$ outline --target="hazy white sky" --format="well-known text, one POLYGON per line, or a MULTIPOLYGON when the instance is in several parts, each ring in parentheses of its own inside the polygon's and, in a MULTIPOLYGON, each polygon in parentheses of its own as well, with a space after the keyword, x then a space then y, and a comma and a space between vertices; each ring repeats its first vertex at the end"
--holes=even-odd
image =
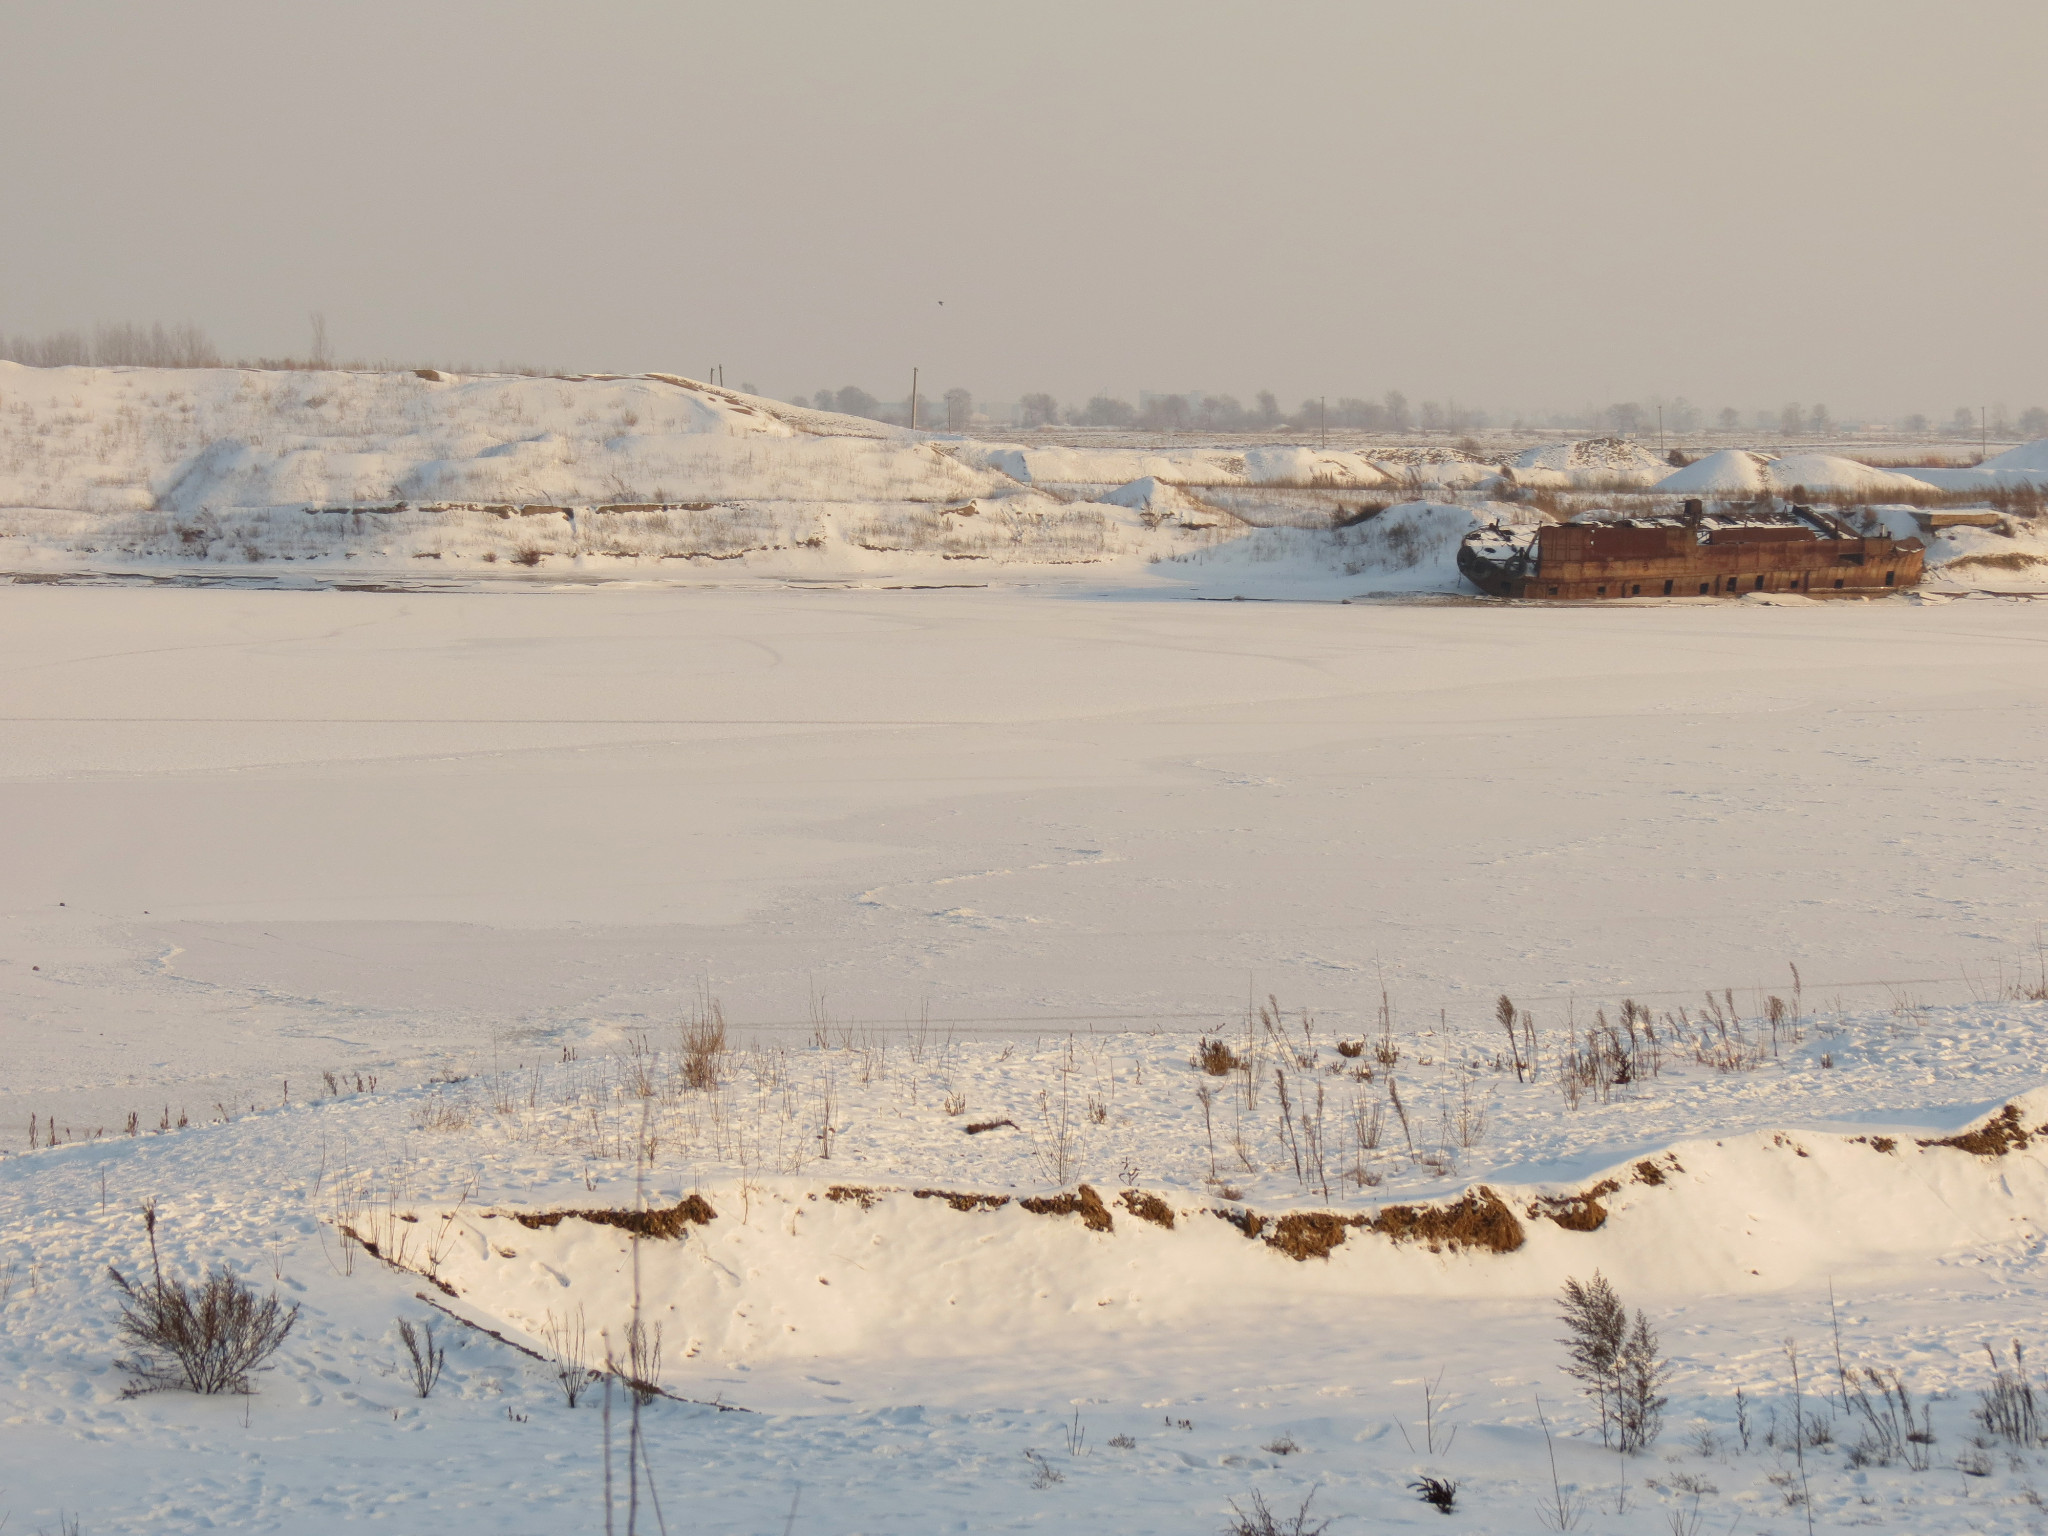
POLYGON ((0 27, 0 331, 38 331, 124 318, 198 321, 229 354, 306 350, 308 310, 323 310, 342 356, 705 372, 712 362, 776 395, 852 382, 894 398, 917 363, 929 389, 962 383, 986 399, 1159 389, 1336 396, 1389 390, 1505 410, 1684 394, 1708 409, 1825 401, 1841 414, 2048 401, 2042 254, 2048 231, 2047 3, 2012 3, 1264 3, 501 3, 7 3, 0 27))

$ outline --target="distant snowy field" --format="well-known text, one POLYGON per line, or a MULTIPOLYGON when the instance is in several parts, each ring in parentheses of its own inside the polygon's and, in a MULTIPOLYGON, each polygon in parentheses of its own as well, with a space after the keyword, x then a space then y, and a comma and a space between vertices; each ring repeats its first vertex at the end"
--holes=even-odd
POLYGON ((1346 1528, 1532 1532, 1552 1490, 1535 1392, 1587 1532, 1661 1532, 1697 1498, 1704 1530, 1799 1531, 1787 1336, 1831 1439, 1804 1452, 1815 1529, 2034 1531, 2039 1452, 1971 1442, 1986 1341, 2037 1337, 2048 1168, 2039 1136, 1998 1159, 1932 1145, 2018 1097, 2028 1131, 2046 1121, 2036 937, 2048 915, 2048 812, 2038 766, 2048 614, 2031 600, 1565 609, 1470 604, 1186 602, 1173 582, 1028 579, 981 591, 575 585, 541 571, 491 591, 232 591, 17 584, 0 589, 0 1043, 8 1141, 0 1165, 0 1512, 28 1532, 79 1514, 86 1532, 599 1529, 603 1464, 596 1398, 571 1411, 533 1358, 551 1317, 620 1329, 631 1245, 611 1226, 519 1227, 511 1211, 635 1205, 635 1146, 651 1136, 650 1202, 700 1194, 716 1218, 640 1248, 670 1392, 754 1411, 656 1402, 648 1446, 669 1530, 794 1530, 1212 1532, 1257 1490, 1288 1515, 1307 1492, 1346 1528), (305 1304, 301 1325, 251 1399, 121 1398, 108 1265, 146 1262, 136 1204, 155 1195, 179 1273, 217 1259, 305 1304), (1678 1368, 1655 1451, 1621 1463, 1557 1368, 1556 1286, 1599 1265, 1657 1322, 1678 1368), (1513 1253, 1438 1252, 1355 1228, 1329 1258, 1299 1262, 1240 1230, 1244 1217, 1447 1200, 1491 1188, 1526 1238, 1513 1253), (1929 1469, 1850 1464, 1862 1421, 1831 1407, 1834 1284, 1845 1360, 1896 1368, 1935 1405, 1929 1469), (1569 1106, 1559 1056, 1630 996, 1662 1029, 1662 1071, 1569 1106), (1295 1046, 1262 1040, 1256 1084, 1188 1066, 1203 1029, 1241 1043, 1245 1000, 1272 994, 1295 1046), (394 1319, 439 1318, 421 1295, 511 1341, 441 1322, 449 1373, 424 1402, 398 1378, 394 1319), (737 1044, 708 1090, 677 1085, 676 1024, 715 997, 737 1044), (1743 1071, 1696 1060, 1710 988, 1753 1048, 1743 1071), (1535 1018, 1536 1081, 1518 1083, 1493 1011, 1502 991, 1535 1018), (1613 1176, 1605 1226, 1577 1233, 1534 1211, 1613 1176), (1114 1229, 1016 1203, 1087 1182, 1114 1229), (1441 1373, 1458 1439, 1426 1445, 1421 1383, 1441 1373), (1453 1522, 1406 1490, 1425 1471, 1463 1484, 1453 1522), (1122 1191, 1150 1193, 1176 1215, 1171 1231, 1137 1216, 1122 1191), (411 1266, 389 1269, 341 1237, 345 1224, 411 1266), (1011 1198, 965 1213, 916 1189, 1011 1198), (1770 995, 1792 1008, 1774 1051, 1764 1046, 1770 995))

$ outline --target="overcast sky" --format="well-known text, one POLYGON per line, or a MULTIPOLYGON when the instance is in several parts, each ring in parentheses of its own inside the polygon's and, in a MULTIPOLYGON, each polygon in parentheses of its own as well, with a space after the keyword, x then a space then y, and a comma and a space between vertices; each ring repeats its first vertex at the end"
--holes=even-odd
POLYGON ((1823 401, 1842 416, 2048 401, 2048 115, 2041 106, 2048 3, 2013 3, 1269 3, 592 3, 6 4, 0 28, 0 331, 39 331, 125 318, 199 322, 228 354, 304 352, 316 308, 344 357, 707 372, 782 395, 852 382, 894 399, 917 364, 928 390, 961 383, 986 399, 1157 390, 1372 396, 1389 389, 1507 412, 1681 394, 1709 409, 1823 401))

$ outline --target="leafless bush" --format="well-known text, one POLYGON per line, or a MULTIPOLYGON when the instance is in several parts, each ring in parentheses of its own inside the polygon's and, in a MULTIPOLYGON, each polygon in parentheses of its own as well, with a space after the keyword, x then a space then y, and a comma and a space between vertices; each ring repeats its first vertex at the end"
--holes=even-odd
POLYGON ((659 1383, 661 1368, 661 1326, 658 1322, 650 1328, 636 1315, 627 1325, 625 1340, 626 1350, 623 1362, 607 1352, 606 1369, 610 1374, 620 1377, 630 1389, 637 1404, 644 1405, 663 1393, 659 1383))
POLYGON ((431 1321, 416 1327, 408 1320, 400 1319, 397 1326, 400 1340, 408 1355, 406 1368, 416 1395, 423 1399, 429 1397, 442 1372, 445 1361, 445 1349, 435 1343, 431 1321))
MULTIPOLYGON (((1624 999, 1618 1020, 1610 1021, 1604 1009, 1598 1011, 1595 1022, 1581 1039, 1574 1027, 1568 1025, 1567 1046, 1559 1055, 1557 1070, 1560 1085, 1569 1106, 1575 1108, 1582 1095, 1589 1093, 1599 1102, 1607 1102, 1614 1090, 1661 1074, 1664 1047, 1649 1010, 1629 999, 1624 999)), ((1514 1030, 1509 1020, 1510 1039, 1514 1030)))
POLYGON ((1985 1345, 1993 1370, 1992 1386, 1979 1391, 1980 1406, 1974 1414, 1987 1432, 2017 1446, 2032 1447, 2040 1438, 2040 1419, 2035 1393, 2026 1371, 2023 1346, 2016 1338, 2012 1343, 2011 1365, 2002 1361, 1995 1346, 1985 1345))
POLYGON ((1034 1489, 1043 1490, 1065 1481, 1064 1474, 1050 1464, 1043 1455, 1028 1448, 1022 1453, 1032 1468, 1031 1485, 1034 1489))
POLYGON ((1640 1451, 1657 1437, 1667 1399, 1660 1391, 1670 1372, 1670 1363, 1662 1358, 1658 1337, 1639 1308, 1631 1325, 1628 1312, 1609 1282, 1597 1272, 1589 1283, 1568 1278, 1563 1294, 1568 1363, 1565 1369, 1597 1403, 1604 1443, 1616 1443, 1624 1454, 1640 1451))
POLYGON ((1912 1471, 1926 1471, 1931 1463, 1931 1446, 1936 1442, 1931 1423, 1931 1405, 1921 1405, 1916 1423, 1914 1406, 1900 1371, 1865 1367, 1860 1382, 1853 1371, 1845 1373, 1845 1389, 1852 1409, 1861 1416, 1866 1429, 1857 1443, 1848 1450, 1851 1466, 1904 1464, 1912 1471))
POLYGON ((1289 1435, 1283 1434, 1264 1445, 1263 1449, 1269 1453, 1283 1456, 1298 1453, 1301 1449, 1300 1445, 1289 1435))
POLYGON ((142 1210, 150 1242, 153 1274, 149 1281, 135 1286, 110 1265, 108 1273, 122 1294, 120 1330, 139 1352, 125 1367, 132 1378, 129 1394, 175 1387, 204 1395, 248 1392, 248 1376, 282 1346, 299 1316, 299 1304, 283 1305, 274 1294, 260 1300, 252 1289, 223 1265, 194 1286, 164 1276, 156 1243, 156 1208, 153 1200, 142 1210))
POLYGON ((1222 1040, 1204 1037, 1199 1043, 1190 1064, 1211 1076, 1223 1076, 1246 1067, 1246 1060, 1239 1056, 1222 1040))
POLYGON ((540 1333, 546 1357, 565 1396, 566 1405, 572 1409, 597 1374, 590 1367, 587 1331, 581 1308, 573 1317, 557 1318, 551 1311, 546 1315, 540 1333))
POLYGON ((1332 1517, 1311 1520, 1310 1511, 1317 1489, 1311 1489, 1291 1518, 1277 1517, 1268 1506, 1261 1492, 1255 1489, 1250 1494, 1251 1507, 1248 1511, 1231 1500, 1235 1518, 1223 1528, 1227 1536, 1320 1536, 1332 1522, 1332 1517))

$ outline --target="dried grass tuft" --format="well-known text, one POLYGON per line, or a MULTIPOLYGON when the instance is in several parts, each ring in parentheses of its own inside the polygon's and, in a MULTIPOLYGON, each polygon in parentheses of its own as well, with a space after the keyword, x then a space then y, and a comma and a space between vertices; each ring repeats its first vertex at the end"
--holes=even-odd
POLYGON ((1199 1043, 1190 1064, 1208 1075, 1221 1076, 1243 1069, 1247 1062, 1220 1039, 1204 1038, 1199 1043))

